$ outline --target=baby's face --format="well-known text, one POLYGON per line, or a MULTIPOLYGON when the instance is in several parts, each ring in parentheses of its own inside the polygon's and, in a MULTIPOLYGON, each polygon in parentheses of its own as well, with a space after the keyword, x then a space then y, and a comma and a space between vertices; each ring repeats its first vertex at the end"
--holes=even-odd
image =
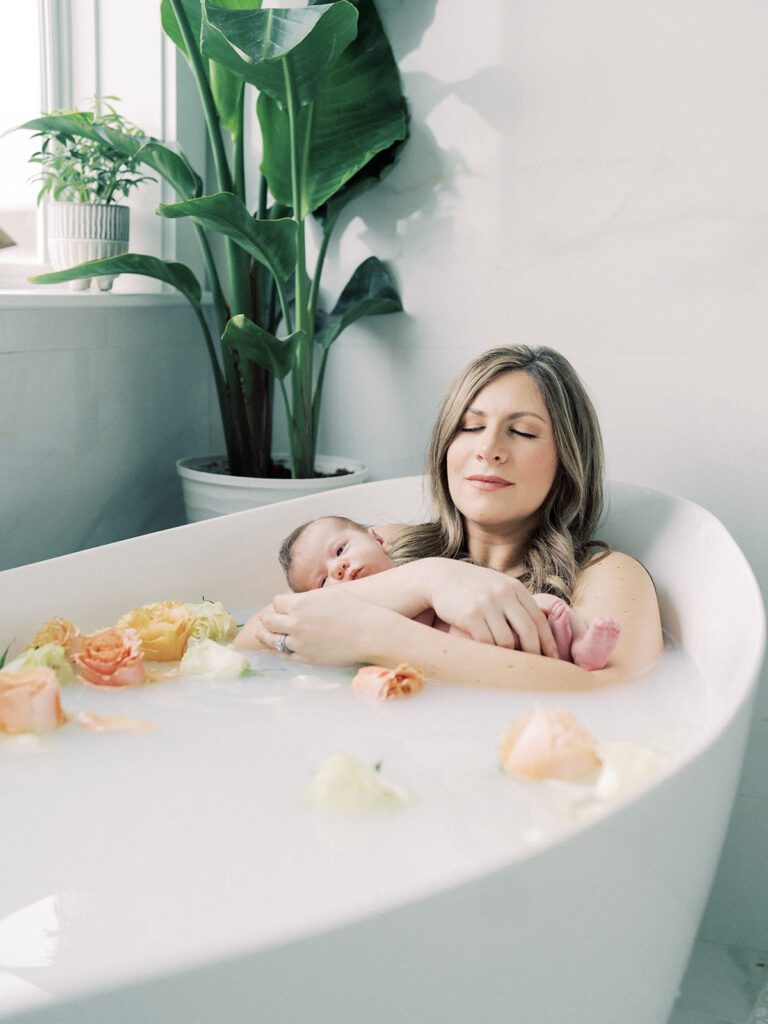
POLYGON ((392 567, 393 563, 375 534, 361 527, 353 526, 333 518, 324 518, 312 523, 302 534, 294 546, 291 570, 291 581, 295 590, 301 592, 364 577, 392 567))

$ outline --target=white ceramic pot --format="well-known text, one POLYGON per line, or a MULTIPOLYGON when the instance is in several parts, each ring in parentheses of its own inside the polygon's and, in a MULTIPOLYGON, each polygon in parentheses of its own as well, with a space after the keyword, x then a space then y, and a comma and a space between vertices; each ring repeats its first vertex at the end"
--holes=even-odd
MULTIPOLYGON (((344 474, 302 479, 277 478, 238 477, 204 468, 217 465, 225 466, 224 456, 186 458, 176 461, 177 471, 181 478, 187 519, 189 524, 222 515, 361 483, 367 479, 368 469, 361 461, 337 456, 317 456, 315 463, 316 468, 320 473, 331 474, 342 468, 350 471, 344 474)), ((278 455, 276 461, 287 464, 287 456, 278 455)))
MULTIPOLYGON (((86 204, 74 202, 54 202, 50 204, 49 223, 49 253, 54 271, 67 269, 87 261, 120 255, 127 252, 129 247, 130 207, 116 204, 86 204)), ((102 291, 110 291, 116 275, 96 277, 98 288, 102 291)), ((82 278, 69 283, 71 289, 84 290, 90 287, 92 278, 82 278)))

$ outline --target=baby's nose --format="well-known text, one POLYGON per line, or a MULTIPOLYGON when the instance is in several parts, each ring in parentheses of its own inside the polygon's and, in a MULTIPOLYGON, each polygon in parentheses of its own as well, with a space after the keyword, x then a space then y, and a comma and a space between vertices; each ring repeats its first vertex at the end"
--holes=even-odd
POLYGON ((349 568, 349 560, 339 561, 333 573, 336 579, 343 580, 345 577, 349 568))

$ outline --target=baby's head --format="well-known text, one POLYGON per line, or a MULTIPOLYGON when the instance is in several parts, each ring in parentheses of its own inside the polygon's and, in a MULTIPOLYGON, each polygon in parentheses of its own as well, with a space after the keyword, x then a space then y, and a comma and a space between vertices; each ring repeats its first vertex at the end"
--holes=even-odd
POLYGON ((345 517, 332 516, 315 519, 296 528, 282 543, 279 554, 280 562, 292 591, 302 592, 371 575, 392 567, 393 563, 388 554, 384 542, 372 527, 368 528, 345 517))

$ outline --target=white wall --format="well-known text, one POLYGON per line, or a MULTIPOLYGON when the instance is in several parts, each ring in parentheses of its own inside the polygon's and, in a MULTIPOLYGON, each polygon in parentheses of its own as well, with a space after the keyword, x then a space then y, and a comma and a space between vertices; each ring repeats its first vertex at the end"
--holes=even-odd
MULTIPOLYGON (((378 318, 345 333, 331 357, 320 449, 367 460, 375 478, 417 472, 439 397, 455 372, 478 351, 499 343, 550 344, 567 354, 585 379, 602 417, 611 476, 687 496, 718 514, 741 544, 768 594, 768 544, 765 539, 768 358, 768 10, 762 0, 650 0, 642 5, 633 0, 486 0, 480 5, 454 0, 379 0, 412 107, 412 138, 396 172, 348 214, 346 235, 329 259, 329 293, 342 286, 358 261, 372 252, 390 261, 401 284, 407 316, 378 318)), ((703 928, 703 937, 768 950, 768 888, 759 884, 768 858, 768 679, 764 677, 738 801, 718 880, 703 928)))

